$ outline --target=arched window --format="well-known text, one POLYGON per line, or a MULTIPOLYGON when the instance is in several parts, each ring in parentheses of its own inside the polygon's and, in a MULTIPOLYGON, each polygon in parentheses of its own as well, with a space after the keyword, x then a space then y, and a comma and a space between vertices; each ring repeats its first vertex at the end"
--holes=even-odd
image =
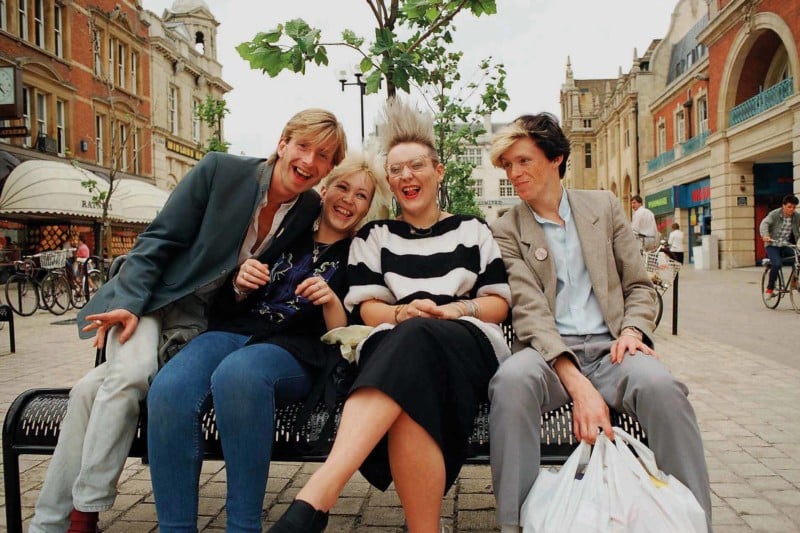
POLYGON ((204 55, 205 51, 205 39, 204 35, 201 31, 197 31, 195 35, 195 50, 199 53, 204 55))

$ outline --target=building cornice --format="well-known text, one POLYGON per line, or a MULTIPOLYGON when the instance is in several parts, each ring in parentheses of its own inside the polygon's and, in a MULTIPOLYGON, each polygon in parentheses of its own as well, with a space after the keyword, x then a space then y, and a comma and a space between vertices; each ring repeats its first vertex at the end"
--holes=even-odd
POLYGON ((712 45, 731 30, 735 25, 741 22, 745 22, 751 18, 760 0, 734 0, 709 21, 708 25, 697 36, 698 40, 708 46, 712 45))

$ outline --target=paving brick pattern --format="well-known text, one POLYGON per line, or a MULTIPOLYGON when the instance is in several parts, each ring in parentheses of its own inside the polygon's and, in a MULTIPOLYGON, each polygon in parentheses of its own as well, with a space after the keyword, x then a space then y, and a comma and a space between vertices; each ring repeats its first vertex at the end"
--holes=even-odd
MULTIPOLYGON (((701 426, 711 478, 715 531, 736 533, 753 531, 800 532, 800 417, 796 416, 800 400, 800 366, 768 357, 733 334, 715 339, 704 333, 719 320, 716 298, 701 303, 709 308, 691 323, 683 322, 678 336, 670 336, 668 322, 656 334, 658 353, 673 372, 688 385, 701 426)), ((0 331, 0 415, 4 415, 14 397, 30 387, 68 387, 93 366, 93 352, 88 342, 77 340, 74 325, 53 325, 75 313, 59 317, 41 313, 29 318, 17 318, 17 354, 8 354, 7 330, 0 331)), ((723 290, 745 298, 754 309, 742 308, 740 334, 746 336, 758 331, 773 336, 795 335, 800 319, 782 303, 777 311, 760 310, 754 281, 760 274, 754 269, 713 273, 694 273, 688 268, 681 283, 683 305, 701 305, 686 295, 697 294, 713 282, 723 290), (794 324, 794 330, 787 330, 784 324, 794 324)), ((391 533, 404 531, 404 519, 397 495, 392 489, 382 494, 357 475, 348 485, 331 515, 328 532, 391 533)), ((487 466, 467 466, 444 499, 441 516, 445 532, 496 532, 490 474, 487 466)), ((120 481, 119 494, 113 509, 101 515, 101 527, 108 533, 157 531, 157 525, 148 467, 129 459, 120 481)), ((269 525, 282 513, 317 464, 274 463, 264 501, 264 526, 269 525)), ((225 470, 222 462, 206 462, 202 469, 198 527, 203 531, 222 531, 225 525, 225 470)), ((28 523, 48 464, 47 457, 27 456, 22 461, 23 516, 28 523)), ((5 497, 0 498, 0 532, 5 530, 5 497)))

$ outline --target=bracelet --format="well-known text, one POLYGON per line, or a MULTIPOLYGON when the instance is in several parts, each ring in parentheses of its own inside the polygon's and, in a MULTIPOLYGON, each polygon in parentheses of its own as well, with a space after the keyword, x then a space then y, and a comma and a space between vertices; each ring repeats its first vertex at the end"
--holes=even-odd
POLYGON ((234 279, 232 283, 233 290, 236 295, 242 296, 246 296, 250 293, 248 291, 244 291, 239 288, 236 284, 234 279))
POLYGON ((406 303, 401 305, 395 306, 394 318, 395 324, 399 324, 400 320, 399 319, 399 315, 402 309, 406 307, 406 303))
POLYGON ((463 300, 459 300, 455 302, 461 311, 461 316, 465 316, 469 314, 469 309, 465 301, 463 300))
POLYGON ((637 330, 630 328, 626 328, 621 332, 621 336, 629 336, 635 338, 639 341, 643 341, 643 335, 637 330))
POLYGON ((477 318, 480 309, 477 303, 473 300, 466 299, 464 300, 459 300, 459 303, 463 303, 467 311, 463 314, 472 317, 477 318))

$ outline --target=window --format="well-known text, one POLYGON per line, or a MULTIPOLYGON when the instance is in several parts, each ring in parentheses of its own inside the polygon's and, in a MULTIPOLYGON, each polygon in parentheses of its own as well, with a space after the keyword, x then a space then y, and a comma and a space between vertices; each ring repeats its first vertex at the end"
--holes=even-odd
POLYGON ((34 0, 34 37, 36 46, 43 48, 45 47, 44 0, 34 0))
POLYGON ((36 109, 37 137, 47 136, 47 108, 46 95, 38 92, 36 94, 36 109))
POLYGON ((108 41, 107 60, 107 74, 108 82, 113 85, 114 81, 114 64, 115 42, 113 38, 109 37, 108 41))
POLYGON ((66 144, 65 123, 65 103, 61 100, 56 100, 56 137, 58 154, 63 156, 65 153, 66 144))
POLYGON ((132 145, 133 174, 140 174, 139 143, 139 134, 138 129, 134 129, 131 137, 132 145))
POLYGON ((170 86, 168 90, 168 127, 171 134, 178 134, 178 101, 177 88, 174 86, 170 86))
POLYGON ((666 127, 665 123, 663 119, 659 122, 657 131, 658 137, 658 154, 662 154, 662 153, 666 152, 666 127))
POLYGON ((116 79, 117 83, 120 87, 124 89, 126 85, 126 68, 125 70, 126 58, 127 52, 124 44, 118 42, 117 47, 117 57, 116 55, 117 63, 117 74, 116 79))
POLYGON ((682 143, 686 141, 685 134, 685 115, 683 109, 680 109, 675 115, 675 143, 682 143))
POLYGON ((137 52, 132 51, 130 55, 130 90, 134 93, 138 93, 138 66, 139 58, 137 52))
POLYGON ((591 143, 584 143, 585 166, 586 169, 592 168, 592 147, 591 143))
POLYGON ((692 50, 687 53, 686 58, 686 65, 687 69, 691 67, 695 62, 695 50, 692 50))
POLYGON ((27 40, 29 36, 28 24, 28 20, 27 1, 23 0, 18 3, 18 15, 19 37, 24 40, 27 40))
POLYGON ((590 119, 583 119, 582 124, 583 124, 583 128, 591 128, 592 126, 592 120, 590 119))
POLYGON ((101 33, 97 30, 93 30, 93 55, 94 75, 100 77, 102 74, 101 51, 101 33))
POLYGON ((510 180, 506 178, 500 178, 500 197, 511 197, 515 196, 514 188, 510 180))
POLYGON ((192 103, 192 139, 195 143, 200 141, 200 123, 199 110, 200 102, 198 99, 194 99, 192 103))
POLYGON ((95 119, 96 147, 96 162, 101 165, 104 163, 104 159, 103 146, 104 142, 103 119, 102 115, 96 115, 95 119))
MULTIPOLYGON (((30 133, 31 123, 31 90, 27 87, 23 87, 23 123, 30 133)), ((29 135, 23 139, 23 147, 31 147, 31 136, 29 135)))
POLYGON ((482 163, 482 153, 481 148, 477 147, 467 147, 462 154, 457 157, 460 162, 469 163, 479 167, 482 163))
POLYGON ((609 153, 610 151, 609 157, 615 157, 616 145, 617 140, 619 135, 619 131, 618 126, 615 126, 609 139, 609 153))
POLYGON ((62 28, 63 20, 62 7, 55 4, 53 13, 54 17, 53 21, 54 23, 53 33, 54 31, 54 54, 59 57, 63 57, 63 33, 62 28))
POLYGON ((472 189, 476 197, 482 197, 484 193, 483 192, 483 179, 479 178, 475 179, 475 178, 470 181, 472 182, 470 186, 472 189))
POLYGON ((708 103, 707 99, 704 95, 703 97, 699 98, 697 102, 697 133, 702 134, 708 130, 708 103))
POLYGON ((126 172, 128 168, 128 159, 127 154, 128 142, 128 137, 127 126, 123 123, 119 123, 119 135, 117 143, 117 147, 119 159, 119 169, 126 172))

